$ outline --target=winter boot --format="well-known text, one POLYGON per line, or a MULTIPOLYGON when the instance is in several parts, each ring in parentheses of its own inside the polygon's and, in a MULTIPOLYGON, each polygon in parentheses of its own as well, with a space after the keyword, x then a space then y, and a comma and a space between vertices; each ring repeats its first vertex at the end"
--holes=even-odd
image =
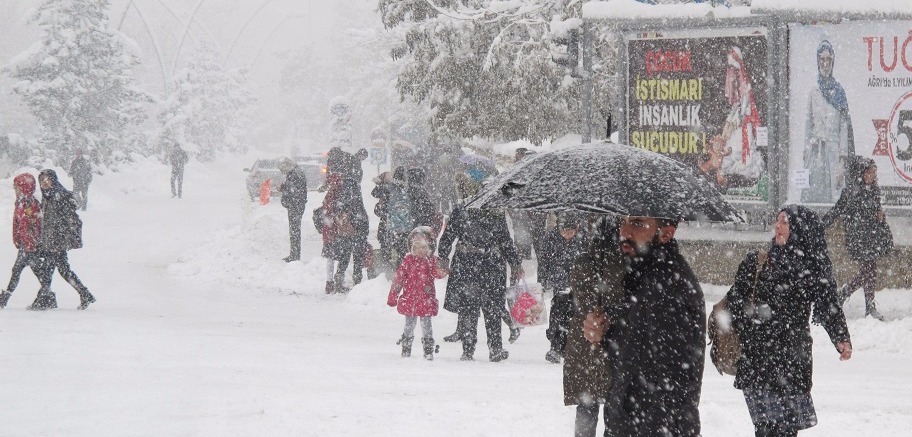
POLYGON ((79 310, 85 310, 90 304, 95 302, 96 300, 92 294, 88 290, 84 290, 80 295, 81 299, 80 305, 76 308, 79 310))
POLYGON ((411 353, 412 345, 414 337, 406 337, 404 334, 403 337, 396 343, 402 345, 402 350, 401 355, 404 359, 410 357, 411 353))
POLYGON ((514 328, 510 328, 510 334, 508 340, 510 344, 514 343, 519 337, 521 333, 521 329, 518 327, 514 328))
POLYGON ((0 309, 5 308, 10 298, 12 293, 10 291, 6 290, 2 290, 1 292, 0 290, 0 309))
POLYGON ((873 299, 866 303, 866 312, 865 317, 870 316, 875 319, 879 321, 883 321, 885 320, 882 314, 877 310, 876 305, 873 299))
POLYGON ((489 355, 490 362, 499 362, 505 360, 509 357, 509 352, 505 350, 502 349, 498 350, 492 350, 489 355))
POLYGON ((336 292, 335 289, 334 281, 326 281, 325 289, 325 293, 328 294, 332 294, 336 292))
POLYGON ((423 348, 424 358, 428 360, 433 360, 433 353, 439 353, 439 346, 435 346, 434 338, 422 338, 422 344, 423 348))
POLYGON ((561 353, 552 349, 547 352, 545 358, 547 361, 556 364, 560 364, 561 360, 561 353))
POLYGON ((55 293, 48 290, 39 290, 38 295, 35 300, 31 305, 26 308, 29 310, 44 310, 53 309, 57 308, 57 304, 56 297, 55 293))
POLYGON ((474 360, 473 356, 475 351, 475 342, 467 339, 463 339, 463 353, 459 360, 464 361, 472 361, 474 360))
POLYGON ((357 285, 361 283, 363 278, 363 275, 361 271, 355 271, 357 272, 353 272, 353 281, 354 285, 357 285))
POLYGON ((457 331, 450 335, 446 336, 443 338, 445 342, 458 342, 462 339, 457 328, 457 331))

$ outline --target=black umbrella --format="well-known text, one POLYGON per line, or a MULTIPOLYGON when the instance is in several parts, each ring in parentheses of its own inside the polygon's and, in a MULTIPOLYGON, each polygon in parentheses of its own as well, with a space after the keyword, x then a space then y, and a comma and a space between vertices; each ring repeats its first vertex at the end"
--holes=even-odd
POLYGON ((737 212, 708 181, 696 175, 686 165, 667 157, 630 146, 608 143, 591 143, 535 155, 518 163, 515 167, 496 177, 467 203, 467 207, 491 209, 498 208, 588 212, 694 220, 725 221, 742 221, 737 212))

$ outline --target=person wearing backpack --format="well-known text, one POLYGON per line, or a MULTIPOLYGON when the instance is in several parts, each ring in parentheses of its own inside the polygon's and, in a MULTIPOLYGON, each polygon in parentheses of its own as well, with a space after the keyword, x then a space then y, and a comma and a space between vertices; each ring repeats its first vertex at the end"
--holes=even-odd
POLYGON ((55 170, 45 169, 40 172, 38 179, 42 192, 42 204, 43 216, 42 229, 39 240, 39 248, 42 260, 43 280, 48 286, 42 289, 29 309, 41 310, 57 308, 56 296, 49 288, 55 268, 70 285, 75 288, 81 299, 78 309, 83 310, 96 300, 69 265, 67 250, 82 248, 82 223, 77 213, 78 203, 72 194, 61 185, 55 170))
POLYGON ((397 270, 408 250, 408 235, 414 227, 411 202, 407 190, 404 171, 400 172, 398 168, 394 173, 393 178, 388 184, 386 188, 388 192, 387 213, 387 221, 388 237, 392 250, 390 262, 393 270, 397 270))
MULTIPOLYGON (((16 194, 16 198, 13 216, 13 243, 18 250, 18 254, 13 267, 9 284, 5 290, 0 291, 0 309, 5 307, 19 282, 21 273, 26 266, 30 267, 40 281, 42 290, 49 289, 49 285, 44 282, 45 275, 42 274, 41 263, 38 253, 38 246, 41 229, 41 205, 34 195, 36 184, 35 178, 30 173, 24 173, 14 177, 14 187, 16 194)), ((39 291, 40 294, 45 291, 39 291)))

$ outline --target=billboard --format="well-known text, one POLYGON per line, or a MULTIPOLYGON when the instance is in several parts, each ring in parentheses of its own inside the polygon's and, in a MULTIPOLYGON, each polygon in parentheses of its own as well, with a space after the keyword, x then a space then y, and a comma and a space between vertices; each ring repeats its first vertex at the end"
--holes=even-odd
POLYGON ((768 44, 765 27, 750 28, 700 29, 663 32, 647 32, 626 35, 628 60, 627 67, 627 144, 669 156, 691 166, 715 185, 731 201, 768 201, 769 176, 768 172, 767 99, 768 44))
POLYGON ((789 24, 789 178, 788 201, 815 204, 834 204, 847 183, 846 164, 853 154, 872 158, 877 165, 884 205, 912 207, 912 21, 878 21, 819 25, 789 24))

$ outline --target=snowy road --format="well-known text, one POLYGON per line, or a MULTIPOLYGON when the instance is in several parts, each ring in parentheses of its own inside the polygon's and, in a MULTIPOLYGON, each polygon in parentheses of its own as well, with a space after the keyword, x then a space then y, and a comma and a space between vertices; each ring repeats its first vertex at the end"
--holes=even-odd
MULTIPOLYGON (((0 316, 0 436, 348 436, 369 434, 379 436, 479 436, 570 435, 574 410, 562 406, 560 367, 543 361, 547 346, 543 327, 526 329, 505 363, 488 363, 486 346, 479 345, 475 363, 459 363, 460 347, 444 343, 434 362, 399 358, 396 343, 403 319, 385 305, 388 283, 382 278, 363 284, 346 296, 325 296, 319 238, 305 214, 303 262, 286 264, 280 260, 288 253, 285 211, 275 203, 262 207, 248 202, 244 189, 244 160, 232 159, 208 165, 193 164, 188 168, 184 199, 169 199, 167 167, 147 164, 96 178, 89 196, 90 210, 84 214, 86 248, 70 253, 73 267, 99 300, 85 312, 75 311, 78 295, 57 276, 54 283, 61 309, 40 313, 25 311, 38 285, 28 271, 9 305, 0 316)), ((815 327, 815 399, 821 424, 802 436, 905 435, 912 426, 912 376, 907 367, 912 355, 912 292, 885 291, 881 305, 894 320, 884 323, 858 319, 859 312, 850 313, 856 357, 841 364, 821 329, 815 327)), ((753 434, 743 398, 710 365, 706 370, 702 406, 704 437, 753 434)), ((7 232, 0 233, 0 272, 12 265, 15 254, 7 232)), ((0 229, 10 228, 12 191, 0 191, 0 229)), ((437 340, 452 332, 456 319, 446 312, 434 320, 437 340)), ((708 301, 715 301, 725 288, 706 286, 708 301)))

